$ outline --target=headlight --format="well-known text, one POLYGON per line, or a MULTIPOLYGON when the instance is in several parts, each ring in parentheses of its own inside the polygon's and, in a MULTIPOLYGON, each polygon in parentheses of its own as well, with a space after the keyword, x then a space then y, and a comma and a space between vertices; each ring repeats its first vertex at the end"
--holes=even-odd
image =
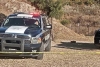
POLYGON ((32 43, 33 44, 37 44, 42 42, 41 38, 32 38, 31 44, 32 43))
POLYGON ((41 43, 41 38, 38 38, 37 41, 37 43, 41 43))

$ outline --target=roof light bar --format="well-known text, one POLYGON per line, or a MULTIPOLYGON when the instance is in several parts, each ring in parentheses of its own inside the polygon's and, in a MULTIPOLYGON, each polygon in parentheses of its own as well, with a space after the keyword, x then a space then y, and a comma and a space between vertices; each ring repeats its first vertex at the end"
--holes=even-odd
POLYGON ((24 17, 33 17, 33 15, 22 14, 18 14, 17 16, 24 17))
POLYGON ((31 13, 29 14, 34 16, 32 17, 39 17, 40 15, 40 13, 36 12, 31 13))

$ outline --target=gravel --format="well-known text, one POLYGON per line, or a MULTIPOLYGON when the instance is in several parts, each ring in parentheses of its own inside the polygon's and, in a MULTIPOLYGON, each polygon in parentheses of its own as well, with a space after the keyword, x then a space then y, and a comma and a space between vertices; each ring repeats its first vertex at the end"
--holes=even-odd
MULTIPOLYGON (((3 59, 5 58, 0 59, 0 67, 100 67, 100 56, 99 56, 100 54, 95 52, 99 51, 98 52, 100 51, 100 50, 95 48, 93 44, 92 42, 92 44, 88 43, 85 44, 81 43, 79 44, 82 44, 82 47, 80 47, 80 49, 77 49, 75 48, 77 47, 78 48, 79 48, 78 46, 81 46, 79 45, 77 44, 79 43, 75 43, 71 44, 70 42, 71 47, 72 47, 74 48, 70 48, 65 46, 64 47, 62 43, 53 43, 52 41, 52 48, 51 52, 67 52, 65 53, 61 53, 63 54, 57 53, 52 54, 48 53, 44 54, 44 56, 43 60, 38 60, 30 58, 23 58, 25 59, 21 58, 17 59, 18 58, 13 58, 3 59), (89 45, 88 48, 87 50, 86 48, 87 46, 85 45, 89 45), (62 45, 63 47, 60 46, 59 48, 59 45, 62 45), (76 47, 75 47, 74 46, 75 45, 76 47), (90 53, 91 52, 93 53, 90 53)), ((66 42, 64 45, 68 45, 66 42)))

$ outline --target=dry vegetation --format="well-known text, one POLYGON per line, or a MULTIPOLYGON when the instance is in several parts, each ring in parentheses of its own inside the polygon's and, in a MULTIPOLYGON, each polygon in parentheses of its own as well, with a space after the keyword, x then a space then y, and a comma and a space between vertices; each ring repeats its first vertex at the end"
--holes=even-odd
POLYGON ((95 30, 99 29, 100 23, 100 13, 99 15, 100 11, 100 6, 96 5, 92 5, 88 6, 84 5, 85 6, 77 6, 79 5, 73 6, 67 6, 67 5, 64 7, 65 15, 66 16, 62 17, 70 21, 70 24, 68 25, 64 25, 71 29, 75 31, 75 32, 80 31, 81 32, 77 32, 85 35, 87 35, 89 33, 89 35, 92 35, 93 37, 95 30), (78 23, 80 23, 80 30, 79 30, 78 23), (88 30, 87 26, 88 26, 89 23, 89 32, 88 30), (71 24, 71 28, 70 26, 71 24))

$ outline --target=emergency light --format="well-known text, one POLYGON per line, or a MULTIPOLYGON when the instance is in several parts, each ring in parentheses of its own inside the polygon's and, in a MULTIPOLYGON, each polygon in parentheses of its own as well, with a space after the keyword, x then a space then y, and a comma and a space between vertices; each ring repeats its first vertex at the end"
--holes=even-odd
POLYGON ((22 14, 18 14, 17 16, 24 17, 33 17, 33 15, 22 14))
POLYGON ((25 14, 19 14, 16 16, 23 17, 31 17, 29 18, 35 17, 39 17, 40 15, 40 13, 34 12, 33 13, 25 14))
POLYGON ((38 12, 34 12, 29 14, 34 16, 32 17, 39 17, 40 15, 40 13, 38 12))

